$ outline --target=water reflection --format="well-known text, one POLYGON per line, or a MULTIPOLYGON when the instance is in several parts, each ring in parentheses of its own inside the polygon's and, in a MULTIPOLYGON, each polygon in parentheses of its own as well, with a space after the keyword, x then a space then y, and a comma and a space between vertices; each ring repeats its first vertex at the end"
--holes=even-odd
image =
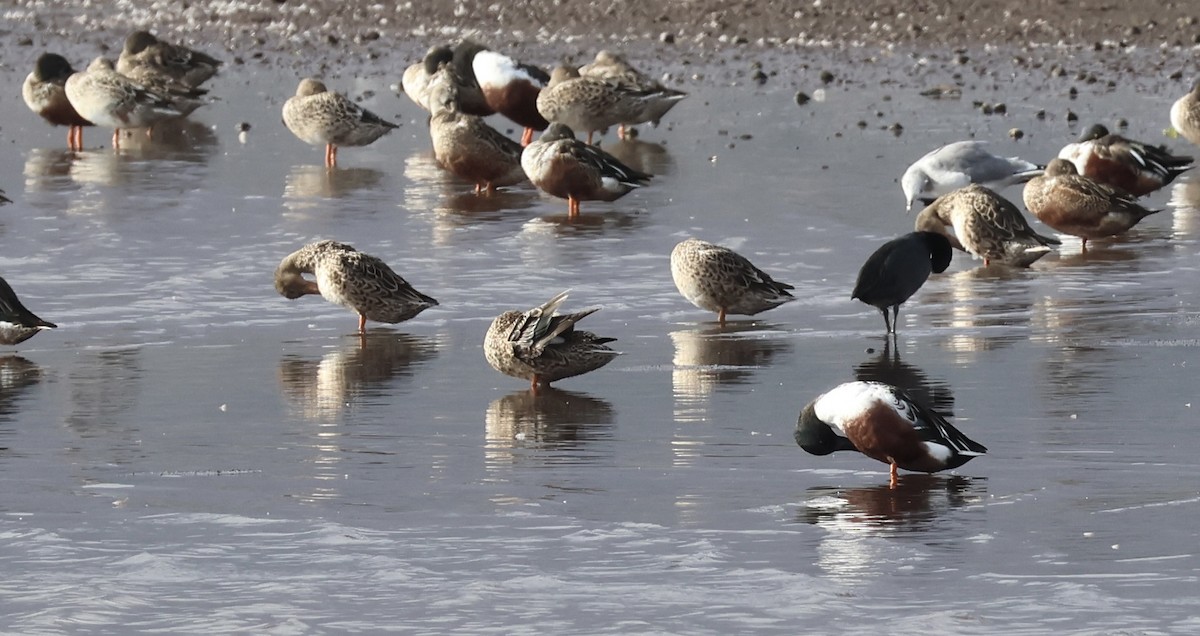
POLYGON ((1176 239, 1195 239, 1200 232, 1200 181, 1195 176, 1186 181, 1178 182, 1173 186, 1168 206, 1175 208, 1172 215, 1172 237, 1176 239))
POLYGON ((596 449, 595 442, 611 438, 615 412, 610 402, 581 393, 549 388, 534 393, 527 390, 513 393, 494 400, 485 412, 485 459, 488 466, 513 464, 528 461, 541 464, 554 463, 590 463, 610 453, 608 448, 596 449))
POLYGON ((685 402, 703 399, 721 385, 733 386, 749 384, 753 379, 755 370, 773 364, 777 355, 791 353, 792 343, 786 332, 780 327, 756 321, 732 321, 723 327, 714 325, 675 331, 670 334, 675 350, 673 360, 672 381, 675 398, 685 402))
POLYGON ((968 505, 980 503, 986 495, 987 479, 954 475, 903 474, 894 488, 885 483, 873 486, 847 489, 835 486, 819 486, 808 489, 805 498, 805 504, 798 513, 797 520, 829 529, 861 535, 882 536, 894 536, 909 533, 920 533, 924 539, 939 535, 930 531, 948 523, 947 514, 968 505))
POLYGON ((283 197, 288 208, 293 209, 315 207, 319 202, 305 202, 296 200, 343 198, 357 191, 376 187, 383 178, 384 173, 378 170, 363 167, 333 168, 309 164, 301 164, 293 166, 286 179, 283 197))
POLYGON ((154 126, 149 134, 143 129, 123 130, 119 150, 108 150, 116 154, 133 153, 145 159, 172 159, 188 161, 201 161, 215 150, 218 140, 210 126, 198 121, 185 118, 164 121, 154 126))
POLYGON ((942 278, 944 282, 921 296, 921 303, 934 307, 930 311, 932 321, 940 326, 951 327, 946 348, 956 354, 956 362, 963 363, 974 361, 981 352, 999 349, 1026 338, 1032 301, 1030 289, 1031 281, 1041 273, 1034 270, 994 265, 958 272, 942 278))
POLYGON ((642 141, 634 135, 629 138, 620 140, 613 144, 604 146, 604 150, 635 170, 654 175, 663 175, 672 172, 674 168, 674 161, 666 147, 658 143, 642 141))
POLYGON ((56 148, 33 148, 28 151, 24 167, 25 189, 27 193, 64 191, 74 189, 73 180, 69 177, 75 155, 74 151, 56 148))
MULTIPOLYGON (((139 405, 144 373, 141 348, 126 348, 83 352, 69 375, 71 409, 66 418, 66 426, 81 438, 102 440, 103 447, 113 454, 103 459, 89 459, 90 465, 105 463, 127 465, 142 457, 144 450, 141 445, 142 433, 137 423, 139 419, 128 416, 139 405)), ((83 445, 71 451, 81 452, 93 445, 83 445)))
POLYGON ((954 397, 947 382, 939 380, 931 380, 922 369, 906 363, 901 360, 899 348, 892 346, 891 338, 885 338, 883 351, 872 359, 858 364, 854 369, 855 380, 867 382, 881 382, 899 387, 919 403, 930 408, 944 417, 953 417, 954 397))
POLYGON ((436 341, 395 332, 387 329, 375 329, 360 337, 347 338, 347 343, 324 355, 318 360, 290 354, 284 356, 279 363, 279 379, 285 393, 294 403, 298 415, 307 420, 321 422, 335 422, 347 411, 366 402, 379 402, 395 396, 389 387, 395 377, 411 377, 418 366, 436 356, 438 349, 436 341))
POLYGON ((9 419, 9 415, 17 410, 17 402, 23 392, 40 381, 42 376, 42 371, 34 362, 17 355, 2 355, 0 359, 0 421, 9 419))

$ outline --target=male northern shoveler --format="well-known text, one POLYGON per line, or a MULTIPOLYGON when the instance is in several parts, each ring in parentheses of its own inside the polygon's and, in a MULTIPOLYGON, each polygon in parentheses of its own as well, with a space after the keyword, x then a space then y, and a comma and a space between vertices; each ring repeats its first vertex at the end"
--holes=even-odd
POLYGON ((1193 158, 1189 156, 1174 156, 1162 149, 1113 134, 1103 125, 1097 124, 1087 129, 1077 143, 1068 144, 1058 153, 1058 158, 1065 159, 1073 163, 1078 174, 1088 177, 1096 181, 1125 191, 1139 198, 1169 184, 1179 175, 1193 167, 1193 158))
POLYGON ((1045 224, 1059 231, 1082 238, 1082 248, 1086 250, 1088 240, 1116 235, 1126 232, 1148 215, 1162 211, 1146 209, 1138 203, 1134 195, 1077 173, 1075 165, 1066 159, 1055 159, 1048 165, 1044 175, 1032 180, 1024 188, 1024 203, 1029 210, 1045 224))
POLYGON ((890 464, 890 484, 894 487, 898 481, 898 469, 930 473, 959 467, 975 457, 986 453, 986 447, 968 438, 939 415, 914 401, 899 388, 883 383, 857 381, 842 384, 823 394, 807 405, 800 414, 794 436, 799 446, 813 455, 824 455, 843 450, 857 451, 884 463, 890 464))
POLYGON ((699 308, 718 313, 718 320, 721 325, 725 324, 727 314, 754 315, 797 299, 789 292, 795 286, 774 280, 771 276, 753 265, 748 259, 730 249, 695 238, 689 238, 677 244, 672 251, 670 260, 672 277, 679 292, 690 302, 699 308))
POLYGON ((567 297, 569 292, 564 291, 540 306, 524 312, 512 310, 505 312, 493 320, 487 332, 484 343, 485 358, 494 369, 506 375, 529 380, 533 391, 549 386, 551 382, 593 371, 609 363, 620 353, 605 345, 616 338, 599 337, 592 333, 575 329, 576 322, 600 309, 591 308, 576 313, 557 315, 556 311, 567 297))
POLYGON ((492 51, 478 51, 473 58, 473 73, 489 107, 525 129, 520 144, 525 147, 532 141, 534 132, 543 130, 550 124, 537 110, 537 97, 550 80, 550 75, 540 68, 519 62, 505 55, 492 51))
POLYGON ((521 164, 522 147, 487 124, 482 118, 460 112, 457 98, 458 89, 447 67, 436 74, 430 85, 428 101, 432 112, 430 127, 436 160, 448 171, 474 183, 476 194, 485 193, 490 195, 498 187, 513 185, 528 179, 521 164))
POLYGON ((1200 79, 1193 84, 1190 91, 1173 103, 1170 113, 1170 118, 1173 128, 1180 134, 1193 144, 1200 145, 1200 79))
POLYGON ((521 164, 527 176, 534 185, 553 196, 569 199, 569 217, 579 216, 580 201, 587 200, 614 201, 647 182, 652 176, 632 169, 599 148, 584 143, 576 139, 574 133, 568 126, 553 122, 538 140, 526 147, 522 152, 521 164))
POLYGON ((65 90, 65 84, 68 78, 76 72, 63 56, 52 53, 44 53, 37 59, 34 70, 26 77, 22 89, 22 95, 26 104, 30 109, 52 125, 68 127, 68 145, 70 150, 83 150, 82 128, 93 124, 79 115, 68 99, 65 90))
POLYGON ((140 83, 148 83, 155 79, 177 83, 189 88, 196 88, 216 74, 223 62, 201 52, 163 41, 147 31, 135 31, 127 37, 116 65, 116 71, 140 83))
POLYGON ((460 80, 459 91, 459 105, 462 112, 483 117, 489 116, 495 113, 484 96, 474 72, 474 59, 480 52, 487 51, 487 47, 470 39, 465 39, 453 48, 452 65, 460 80))
POLYGON ((283 120, 288 129, 297 137, 308 144, 325 146, 325 165, 331 167, 336 165, 338 146, 366 146, 398 126, 359 106, 341 94, 329 91, 323 83, 314 78, 306 78, 300 82, 295 95, 285 102, 282 110, 283 120))
POLYGON ((918 214, 915 223, 915 230, 937 232, 947 237, 953 247, 966 251, 983 260, 986 267, 994 261, 1020 267, 1027 267, 1051 251, 1051 246, 1062 244, 1059 240, 1036 233, 1018 208, 1006 199, 984 186, 973 184, 938 198, 918 214), (946 226, 951 226, 955 232, 950 233, 946 226))
POLYGON ((642 106, 630 121, 619 123, 618 134, 621 139, 627 139, 626 126, 649 122, 656 126, 661 118, 688 94, 685 92, 667 88, 661 83, 630 65, 622 56, 607 50, 601 50, 596 55, 593 62, 580 68, 578 72, 581 77, 594 77, 619 84, 638 92, 646 94, 647 98, 641 102, 642 106))
POLYGON ((438 71, 442 64, 450 64, 453 59, 453 50, 447 45, 438 45, 430 48, 422 60, 406 68, 401 81, 402 89, 411 100, 423 109, 427 111, 431 110, 428 101, 428 86, 431 79, 438 71))
POLYGON ((851 297, 879 309, 885 320, 885 327, 888 334, 896 334, 900 305, 909 299, 926 281, 931 273, 943 273, 951 262, 953 250, 949 241, 943 234, 919 230, 889 241, 872 253, 860 270, 851 297), (889 307, 893 311, 889 318, 889 307))
POLYGON ((153 91, 116 72, 110 60, 99 56, 90 64, 85 72, 72 74, 65 82, 64 88, 70 103, 80 116, 96 125, 114 129, 113 146, 119 148, 120 130, 130 128, 149 128, 158 122, 183 116, 195 109, 196 105, 193 101, 153 91))
POLYGON ((352 246, 330 240, 307 244, 283 259, 273 275, 276 291, 290 300, 309 294, 318 294, 330 302, 350 309, 359 314, 358 332, 364 335, 366 320, 387 323, 399 323, 413 318, 426 309, 438 305, 438 301, 418 291, 380 259, 355 250, 352 246), (314 274, 315 280, 305 279, 302 274, 314 274))
POLYGON ((4 278, 0 277, 0 345, 16 345, 32 337, 42 330, 56 328, 57 325, 41 319, 26 308, 20 301, 14 291, 4 278))
POLYGON ((1023 183, 1042 173, 1042 167, 1015 157, 1004 158, 993 154, 987 150, 987 143, 982 141, 961 141, 945 145, 925 155, 908 167, 900 180, 906 200, 907 208, 910 212, 914 202, 920 199, 926 206, 936 198, 971 184, 980 184, 992 190, 999 190, 1014 184, 1023 183))

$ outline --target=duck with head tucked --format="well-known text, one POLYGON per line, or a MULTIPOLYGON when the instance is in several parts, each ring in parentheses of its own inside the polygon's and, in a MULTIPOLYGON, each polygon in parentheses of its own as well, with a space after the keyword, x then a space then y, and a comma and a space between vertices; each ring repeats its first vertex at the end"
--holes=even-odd
POLYGON ((73 74, 65 81, 64 88, 71 105, 80 116, 96 125, 114 129, 113 146, 118 149, 121 129, 140 128, 149 128, 162 121, 182 117, 191 112, 199 105, 195 101, 155 91, 135 82, 116 72, 110 60, 99 56, 88 67, 86 71, 73 74))
POLYGON ((985 267, 994 262, 1020 267, 1027 267, 1050 252, 1061 241, 1035 232, 1018 208, 1006 199, 987 188, 974 184, 939 197, 916 216, 915 229, 943 234, 954 248, 966 251, 983 260, 985 267))
POLYGON ((285 125, 295 136, 306 143, 316 146, 325 145, 325 165, 330 168, 336 166, 338 146, 364 146, 372 143, 398 126, 359 106, 341 94, 329 91, 322 82, 314 78, 305 78, 299 84, 295 95, 284 103, 282 114, 285 125))
POLYGON ((689 238, 677 244, 672 251, 670 259, 672 277, 679 292, 691 303, 700 308, 717 313, 719 325, 724 325, 728 314, 755 315, 796 299, 790 292, 795 286, 774 280, 771 276, 754 265, 745 257, 728 248, 694 238, 689 238))
POLYGON ((1180 175, 1193 167, 1193 158, 1189 156, 1175 156, 1160 148, 1113 134, 1103 125, 1097 124, 1087 129, 1076 143, 1067 144, 1058 154, 1058 158, 1070 161, 1078 174, 1129 193, 1136 197, 1144 196, 1169 184, 1180 175))
POLYGON ((1072 162, 1061 158, 1051 161, 1044 175, 1031 181, 1025 186, 1024 201, 1027 208, 1045 224, 1059 231, 1082 239, 1082 249, 1086 252, 1088 240, 1118 235, 1127 231, 1147 216, 1162 211, 1148 209, 1138 204, 1135 195, 1079 174, 1072 162))
POLYGON ((1196 80, 1189 92, 1174 102, 1170 111, 1170 118, 1173 129, 1193 144, 1200 146, 1200 80, 1196 80))
POLYGON ((431 79, 428 91, 428 102, 431 111, 430 128, 435 158, 442 167, 454 174, 475 184, 475 194, 491 195, 497 187, 509 186, 528 180, 521 163, 523 147, 490 126, 480 117, 463 113, 460 109, 458 86, 449 67, 444 67, 431 79))
POLYGON ((535 186, 553 196, 568 199, 568 217, 577 217, 580 212, 580 202, 584 200, 614 201, 647 182, 652 176, 630 168, 603 150, 577 140, 573 131, 562 123, 552 123, 538 140, 525 147, 521 157, 521 164, 527 176, 535 186))
POLYGON ((77 72, 63 56, 52 53, 44 53, 36 60, 34 69, 25 79, 22 89, 22 96, 27 106, 51 125, 68 127, 68 145, 70 150, 83 150, 83 127, 94 125, 81 116, 70 103, 65 90, 65 85, 68 78, 77 72))
POLYGON ((163 41, 147 31, 135 31, 126 38, 122 51, 117 60, 116 71, 140 83, 148 83, 152 80, 176 83, 188 88, 195 88, 215 75, 223 62, 204 53, 182 46, 163 41))
POLYGON ((330 240, 326 240, 306 245, 283 259, 273 275, 276 291, 290 300, 309 294, 320 295, 328 301, 355 311, 359 315, 358 334, 365 334, 367 320, 392 324, 408 321, 427 309, 438 305, 438 301, 418 291, 379 258, 359 252, 350 245, 330 240), (305 279, 302 274, 314 275, 314 280, 305 279))

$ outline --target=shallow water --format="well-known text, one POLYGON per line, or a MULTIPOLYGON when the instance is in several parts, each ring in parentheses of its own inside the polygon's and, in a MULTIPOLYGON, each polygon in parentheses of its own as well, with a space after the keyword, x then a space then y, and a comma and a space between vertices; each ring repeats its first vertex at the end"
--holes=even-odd
MULTIPOLYGON (((1008 153, 1044 162, 1076 133, 1060 116, 1069 105, 1085 121, 1132 115, 1128 136, 1158 141, 1177 87, 1134 81, 1072 101, 1032 74, 977 94, 1010 102, 1008 117, 983 117, 964 99, 929 101, 905 83, 880 90, 880 79, 913 74, 897 62, 851 69, 820 100, 798 108, 785 78, 758 88, 725 86, 729 71, 713 70, 659 129, 647 129, 629 151, 657 176, 652 184, 613 204, 585 204, 580 222, 567 222, 566 205, 523 186, 482 201, 433 165, 423 115, 381 76, 330 81, 337 90, 376 91, 367 106, 404 126, 368 149, 343 149, 336 172, 279 124, 279 107, 297 78, 270 67, 219 77, 212 88, 222 99, 179 129, 108 149, 105 131, 86 130, 87 151, 65 152, 65 131, 45 127, 10 91, 1 97, 1 185, 15 202, 0 209, 0 270, 32 310, 61 326, 0 357, 0 550, 3 631, 15 633, 151 631, 287 633, 406 629, 427 633, 895 633, 1193 633, 1200 628, 1197 465, 1194 458, 1200 184, 1186 179, 1149 199, 1163 210, 1125 237, 1081 253, 1076 239, 1029 271, 997 270, 960 257, 904 307, 896 346, 886 345, 878 312, 847 298, 859 265, 883 240, 912 229, 896 179, 908 163, 938 145, 974 134, 1008 153), (858 455, 808 456, 790 435, 801 406, 830 387, 854 378, 893 381, 945 413, 991 452, 951 473, 905 476, 889 490, 885 466, 858 455), (608 367, 536 396, 485 365, 480 342, 493 315, 532 306, 569 287, 568 308, 601 305, 585 323, 626 352, 608 367), (319 238, 336 238, 382 258, 442 305, 401 326, 374 326, 360 343, 352 314, 313 297, 290 302, 275 294, 270 275, 282 255, 319 238), (689 234, 730 245, 797 290, 802 300, 723 329, 677 295, 667 267, 670 248, 689 234), (1030 133, 1020 144, 1004 137, 1016 125, 1030 133), (242 120, 253 124, 243 144, 235 129, 242 120)), ((4 68, 5 86, 17 86, 26 71, 4 68)))

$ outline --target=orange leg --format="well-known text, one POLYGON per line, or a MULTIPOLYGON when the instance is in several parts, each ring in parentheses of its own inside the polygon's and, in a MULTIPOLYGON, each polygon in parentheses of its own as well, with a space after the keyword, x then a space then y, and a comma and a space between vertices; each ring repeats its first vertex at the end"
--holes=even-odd
POLYGON ((572 196, 568 198, 569 203, 569 207, 568 218, 577 218, 580 213, 580 200, 572 196))
POLYGON ((720 326, 724 326, 726 322, 726 313, 725 308, 722 307, 719 311, 718 319, 720 326))
POLYGON ((114 149, 119 149, 120 129, 115 129, 113 134, 112 143, 114 149))
POLYGON ((619 139, 623 140, 627 139, 627 131, 624 123, 618 125, 618 135, 619 139))
POLYGON ((337 150, 336 146, 332 144, 327 144, 325 152, 325 163, 326 167, 336 167, 337 150))
POLYGON ((898 485, 898 467, 896 463, 892 462, 890 466, 890 474, 889 487, 895 489, 898 485))
POLYGON ((359 316, 358 333, 361 335, 365 335, 366 321, 366 317, 360 313, 359 316))
POLYGON ((528 146, 532 142, 534 131, 532 128, 526 127, 524 130, 521 141, 521 146, 528 146))
POLYGON ((538 390, 541 385, 540 379, 536 374, 531 380, 531 385, 530 389, 532 393, 537 394, 538 390))
POLYGON ((83 150, 84 146, 83 141, 83 130, 84 130, 82 126, 75 126, 75 150, 83 150))
POLYGON ((990 259, 989 259, 985 257, 984 260, 984 266, 987 267, 990 265, 990 259))
POLYGON ((587 144, 589 145, 593 145, 593 135, 594 131, 588 131, 587 140, 587 144))
POLYGON ((69 126, 68 137, 68 142, 69 150, 77 150, 75 143, 75 136, 76 126, 69 126))
POLYGON ((477 196, 481 194, 483 188, 483 184, 478 183, 475 185, 475 189, 474 192, 477 196))

